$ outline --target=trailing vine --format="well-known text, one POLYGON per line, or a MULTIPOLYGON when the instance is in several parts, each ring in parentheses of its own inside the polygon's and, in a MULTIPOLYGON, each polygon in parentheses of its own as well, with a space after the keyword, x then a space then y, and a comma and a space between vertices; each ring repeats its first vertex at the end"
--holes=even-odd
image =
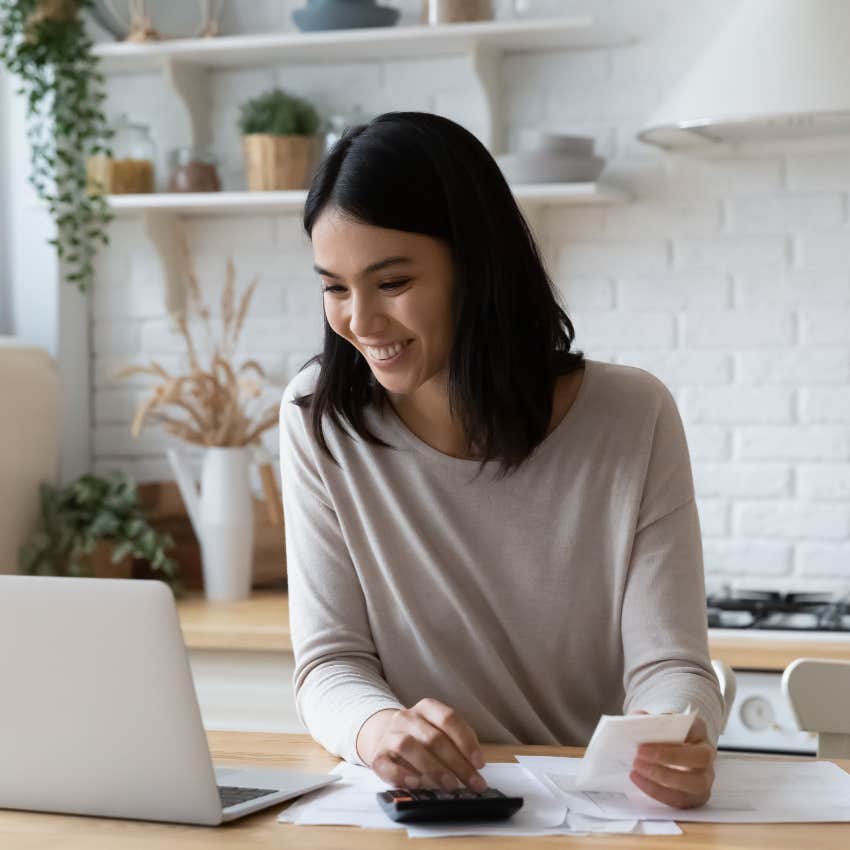
POLYGON ((110 244, 106 227, 113 217, 104 196, 87 192, 86 160, 97 152, 111 156, 107 141, 113 136, 101 108, 106 97, 104 77, 98 69, 98 58, 92 54, 93 43, 84 28, 79 12, 92 6, 93 0, 0 0, 0 59, 22 84, 17 93, 27 97, 27 132, 31 155, 31 172, 29 180, 48 207, 56 228, 55 238, 48 240, 55 248, 65 270, 65 280, 85 292, 94 281, 94 261, 98 243, 110 244))

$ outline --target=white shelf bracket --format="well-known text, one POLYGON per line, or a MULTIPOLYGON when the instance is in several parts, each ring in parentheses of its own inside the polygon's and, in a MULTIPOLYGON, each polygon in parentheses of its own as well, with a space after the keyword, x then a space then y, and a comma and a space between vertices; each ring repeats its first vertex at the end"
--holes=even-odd
POLYGON ((483 141, 493 155, 504 152, 506 136, 502 106, 502 98, 500 82, 500 67, 501 49, 491 45, 476 42, 471 45, 468 53, 474 73, 481 89, 487 122, 483 141))
POLYGON ((164 298, 166 308, 173 321, 185 313, 185 285, 179 257, 178 238, 178 217, 175 213, 160 211, 145 211, 143 215, 145 232, 159 260, 164 286, 164 298))
POLYGON ((169 136, 173 146, 203 146, 211 144, 210 107, 210 96, 209 73, 205 67, 165 58, 163 69, 166 84, 176 96, 172 101, 176 105, 172 108, 173 114, 169 123, 169 136))

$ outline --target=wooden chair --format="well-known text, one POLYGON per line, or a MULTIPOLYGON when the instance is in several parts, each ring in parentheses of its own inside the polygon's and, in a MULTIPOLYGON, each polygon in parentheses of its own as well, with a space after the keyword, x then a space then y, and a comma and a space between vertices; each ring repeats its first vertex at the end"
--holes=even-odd
POLYGON ((724 731, 728 720, 735 697, 737 689, 736 678, 733 669, 724 661, 712 659, 712 665, 719 682, 721 694, 723 698, 724 707, 721 721, 720 732, 724 731))
POLYGON ((850 759, 850 661, 809 658, 795 659, 785 670, 782 679, 782 690, 789 702, 800 729, 818 733, 818 758, 831 759, 850 759))

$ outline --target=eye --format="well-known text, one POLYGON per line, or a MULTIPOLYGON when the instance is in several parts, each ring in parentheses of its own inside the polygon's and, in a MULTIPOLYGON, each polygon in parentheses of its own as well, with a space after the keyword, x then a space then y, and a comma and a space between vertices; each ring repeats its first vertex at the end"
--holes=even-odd
POLYGON ((409 282, 411 278, 406 278, 408 279, 403 279, 394 281, 386 282, 381 285, 381 288, 384 289, 391 290, 399 288, 409 282))
MULTIPOLYGON (((381 288, 385 290, 390 291, 397 289, 409 282, 411 278, 404 279, 393 281, 389 281, 381 284, 381 288)), ((333 293, 345 291, 345 287, 338 285, 330 285, 322 288, 322 293, 333 293)))

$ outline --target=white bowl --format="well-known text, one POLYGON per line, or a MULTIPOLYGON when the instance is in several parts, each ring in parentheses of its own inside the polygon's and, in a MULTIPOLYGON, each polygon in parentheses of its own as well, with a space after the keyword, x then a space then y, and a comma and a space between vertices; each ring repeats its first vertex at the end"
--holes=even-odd
POLYGON ((569 154, 546 152, 522 152, 497 156, 496 160, 509 183, 526 184, 560 182, 591 182, 596 180, 606 164, 606 159, 595 156, 577 156, 569 154))
POLYGON ((518 142, 518 152, 524 152, 541 151, 567 153, 579 156, 593 156, 594 146, 594 138, 589 136, 570 135, 539 129, 527 128, 519 131, 518 142))

